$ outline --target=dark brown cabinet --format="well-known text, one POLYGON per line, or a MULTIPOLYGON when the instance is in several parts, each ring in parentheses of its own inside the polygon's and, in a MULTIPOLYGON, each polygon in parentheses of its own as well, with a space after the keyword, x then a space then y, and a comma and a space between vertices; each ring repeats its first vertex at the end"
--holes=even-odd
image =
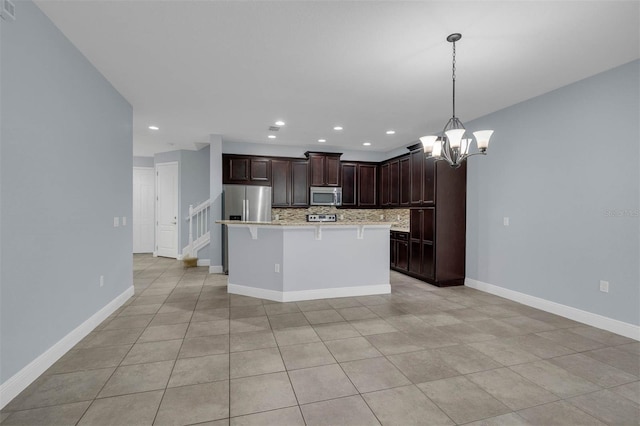
POLYGON ((403 271, 407 271, 409 263, 409 233, 397 231, 390 231, 390 257, 392 269, 403 271))
POLYGON ((389 205, 394 206, 399 206, 400 193, 400 189, 399 160, 394 160, 389 163, 389 205))
POLYGON ((309 203, 308 164, 307 160, 291 160, 292 182, 291 207, 308 207, 309 203))
POLYGON ((341 169, 340 162, 341 153, 329 153, 307 152, 305 154, 309 161, 310 186, 340 186, 340 173, 341 169))
POLYGON ((378 163, 341 162, 341 168, 342 208, 374 208, 378 207, 378 186, 377 182, 378 176, 378 163))
POLYGON ((308 207, 308 170, 307 161, 303 160, 277 159, 271 159, 272 186, 272 207, 308 207))
POLYGON ((291 161, 287 160, 274 159, 271 161, 272 173, 272 207, 287 207, 291 206, 291 161))
POLYGON ((380 187, 379 191, 380 205, 383 206, 390 206, 390 163, 386 162, 388 163, 383 163, 380 167, 380 187))
POLYGON ((368 164, 358 163, 357 177, 358 191, 357 190, 358 207, 371 208, 376 208, 378 203, 377 196, 377 186, 378 164, 368 164))
POLYGON ((411 164, 409 156, 406 156, 399 159, 399 206, 405 207, 410 205, 411 179, 411 164))
POLYGON ((413 149, 410 154, 410 171, 411 175, 410 180, 411 181, 410 188, 410 204, 413 206, 420 206, 423 202, 423 193, 424 167, 425 157, 423 151, 420 149, 413 149))
POLYGON ((267 158, 249 156, 229 155, 223 155, 223 184, 230 184, 259 185, 271 185, 271 160, 267 158))
POLYGON ((466 162, 456 170, 444 162, 438 162, 428 159, 424 164, 423 172, 425 176, 422 199, 427 206, 410 208, 409 269, 408 274, 438 286, 464 285, 465 270, 466 162))
POLYGON ((357 181, 358 163, 352 163, 342 162, 341 167, 342 167, 341 174, 342 181, 341 185, 342 189, 342 207, 356 207, 358 202, 357 195, 357 181))

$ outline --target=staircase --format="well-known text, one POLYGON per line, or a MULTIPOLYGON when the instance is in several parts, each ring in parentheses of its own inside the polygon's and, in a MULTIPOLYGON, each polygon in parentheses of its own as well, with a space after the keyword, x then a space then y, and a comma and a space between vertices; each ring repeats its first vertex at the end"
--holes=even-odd
POLYGON ((198 251, 210 243, 210 218, 211 200, 209 199, 196 206, 190 205, 189 208, 189 215, 186 219, 189 223, 189 245, 183 249, 182 254, 183 256, 197 257, 198 251))

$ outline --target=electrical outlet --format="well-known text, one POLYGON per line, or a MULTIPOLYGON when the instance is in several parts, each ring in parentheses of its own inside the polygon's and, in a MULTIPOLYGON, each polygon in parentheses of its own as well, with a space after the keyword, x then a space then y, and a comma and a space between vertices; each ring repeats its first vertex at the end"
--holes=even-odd
POLYGON ((504 227, 509 226, 510 221, 509 218, 510 217, 503 217, 503 225, 506 226, 504 227))
POLYGON ((380 216, 380 220, 384 220, 384 215, 381 214, 380 216))
POLYGON ((340 220, 344 220, 344 215, 342 214, 340 214, 339 218, 340 220))
POLYGON ((280 264, 275 264, 275 268, 274 269, 276 273, 279 273, 280 271, 280 264))
POLYGON ((608 293, 609 291, 609 283, 610 282, 601 280, 600 283, 600 291, 603 292, 608 293))
POLYGON ((114 217, 113 224, 114 227, 119 227, 120 221, 119 217, 114 217))
POLYGON ((104 277, 102 274, 99 279, 99 283, 100 287, 103 287, 104 285, 104 277))
POLYGON ((275 215, 275 219, 277 222, 280 218, 279 219, 279 214, 277 214, 275 215))
POLYGON ((400 221, 401 219, 400 215, 397 215, 397 220, 400 221))
POLYGON ((121 221, 122 225, 122 226, 126 226, 127 224, 127 217, 125 216, 123 216, 121 221))

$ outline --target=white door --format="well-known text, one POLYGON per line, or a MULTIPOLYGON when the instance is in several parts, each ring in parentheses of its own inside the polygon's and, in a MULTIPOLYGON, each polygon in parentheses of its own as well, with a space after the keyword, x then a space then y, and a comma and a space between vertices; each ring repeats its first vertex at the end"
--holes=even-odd
POLYGON ((133 253, 152 253, 154 250, 154 243, 155 237, 154 233, 155 201, 155 174, 153 167, 133 167, 133 215, 132 219, 133 235, 133 253))
POLYGON ((165 257, 177 258, 178 254, 178 177, 178 163, 161 163, 156 165, 156 188, 157 192, 156 213, 156 255, 165 257))

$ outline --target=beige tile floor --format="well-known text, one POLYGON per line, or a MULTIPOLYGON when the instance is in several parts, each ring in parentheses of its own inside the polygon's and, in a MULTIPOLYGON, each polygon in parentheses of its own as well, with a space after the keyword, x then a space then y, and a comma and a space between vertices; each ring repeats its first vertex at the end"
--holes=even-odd
POLYGON ((638 425, 640 421, 640 343, 632 340, 465 287, 437 288, 392 272, 392 295, 282 303, 226 294, 226 276, 208 274, 205 267, 184 270, 179 262, 138 254, 134 258, 135 296, 90 334, 0 412, 3 425, 133 425, 142 424, 273 425, 443 425, 460 424, 489 425, 638 425))

